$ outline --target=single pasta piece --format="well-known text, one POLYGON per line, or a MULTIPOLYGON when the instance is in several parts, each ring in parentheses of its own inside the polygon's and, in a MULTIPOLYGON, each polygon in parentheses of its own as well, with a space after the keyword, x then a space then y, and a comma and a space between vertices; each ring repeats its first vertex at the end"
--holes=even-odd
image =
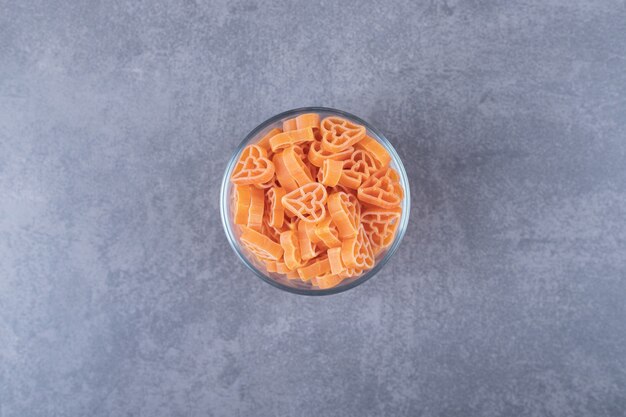
POLYGON ((342 172, 344 164, 344 161, 341 161, 329 159, 325 159, 322 164, 322 168, 318 171, 317 178, 318 182, 319 182, 326 186, 333 187, 339 183, 342 176, 342 172))
POLYGON ((250 205, 250 201, 251 197, 250 192, 250 186, 246 185, 236 185, 235 189, 234 222, 236 224, 245 225, 248 221, 248 213, 250 205))
POLYGON ((289 193, 282 197, 282 202, 285 209, 298 217, 301 221, 314 223, 319 221, 324 218, 326 211, 325 205, 327 198, 327 193, 325 188, 322 184, 316 183, 308 183, 289 193))
POLYGON ((331 272, 333 275, 337 275, 341 273, 346 269, 343 263, 341 256, 341 247, 334 247, 327 250, 327 255, 329 260, 331 272))
POLYGON ((291 119, 285 120, 283 123, 283 131, 287 132, 288 131, 296 130, 297 126, 295 117, 291 119))
POLYGON ((280 244, 274 242, 268 237, 256 231, 245 226, 241 226, 242 232, 240 239, 243 245, 251 252, 261 260, 271 260, 275 261, 280 259, 283 255, 283 250, 280 244))
POLYGON ((284 163, 283 156, 283 152, 278 152, 273 157, 273 162, 275 166, 276 172, 276 176, 281 186, 288 192, 292 191, 298 188, 296 181, 290 176, 284 163))
POLYGON ((375 259, 371 245, 364 231, 362 225, 356 237, 347 239, 342 242, 341 251, 342 262, 348 267, 354 268, 358 268, 363 270, 370 269, 374 266, 375 259))
POLYGON ((275 173, 274 164, 267 157, 267 152, 263 149, 255 145, 250 145, 245 147, 238 161, 235 166, 231 179, 234 184, 242 185, 251 184, 261 184, 270 180, 275 173))
POLYGON ((264 190, 251 187, 250 190, 251 199, 250 200, 250 205, 248 215, 248 221, 247 226, 252 229, 256 230, 257 232, 261 232, 263 221, 264 209, 265 207, 264 190))
POLYGON ((283 160, 288 173, 291 177, 295 180, 299 187, 301 187, 306 184, 314 182, 310 172, 305 164, 300 157, 296 152, 294 147, 292 146, 283 150, 283 160))
POLYGON ((361 224, 359 231, 358 238, 361 239, 361 245, 359 255, 359 261, 357 267, 361 267, 362 264, 362 269, 368 270, 374 267, 375 262, 375 258, 370 240, 364 230, 363 226, 361 224))
POLYGON ((300 277, 303 281, 310 281, 312 277, 318 277, 330 271, 330 264, 327 257, 323 255, 310 264, 306 266, 298 268, 297 270, 300 277))
POLYGON ((297 144, 291 146, 293 149, 294 153, 296 153, 301 160, 302 162, 306 164, 307 160, 307 157, 303 147, 302 144, 297 144))
POLYGON ((320 129, 322 137, 322 148, 329 152, 339 152, 355 144, 365 137, 366 131, 365 127, 351 122, 346 119, 334 116, 330 116, 322 120, 320 129))
POLYGON ((269 223, 272 227, 281 228, 284 222, 284 208, 282 204, 282 198, 286 193, 284 189, 280 187, 272 187, 267 191, 266 196, 267 208, 269 216, 269 223))
POLYGON ((280 234, 280 244, 283 249, 284 253, 284 261, 286 265, 290 270, 294 270, 301 266, 302 261, 299 247, 297 235, 296 231, 292 230, 288 230, 280 234))
POLYGON ((400 208, 391 209, 369 208, 364 211, 361 217, 361 222, 365 232, 369 239, 376 257, 381 251, 390 246, 394 239, 401 215, 400 208))
POLYGON ((320 118, 318 114, 314 113, 308 113, 300 115, 295 118, 296 124, 297 129, 301 129, 309 127, 315 130, 320 128, 320 118))
POLYGON ((314 165, 307 159, 306 164, 307 168, 308 168, 312 178, 318 178, 318 175, 320 168, 314 165))
POLYGON ((399 182, 399 177, 396 171, 391 168, 383 168, 370 176, 358 189, 358 198, 365 203, 379 207, 389 209, 396 207, 400 205, 404 196, 402 187, 399 182))
POLYGON ((313 242, 311 240, 308 235, 306 229, 308 222, 298 221, 297 226, 297 234, 302 261, 307 261, 314 258, 320 254, 321 252, 317 245, 313 242))

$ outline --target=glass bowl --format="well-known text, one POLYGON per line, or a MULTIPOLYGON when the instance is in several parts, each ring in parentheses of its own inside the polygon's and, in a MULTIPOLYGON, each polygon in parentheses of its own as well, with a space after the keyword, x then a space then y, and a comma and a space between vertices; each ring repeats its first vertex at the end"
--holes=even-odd
POLYGON ((279 289, 296 294, 307 295, 327 295, 339 293, 355 287, 365 282, 377 274, 390 259, 398 248, 407 228, 410 211, 410 192, 408 178, 406 172, 398 154, 382 133, 365 121, 349 113, 331 108, 321 107, 304 107, 283 112, 265 121, 251 131, 244 139, 228 162, 222 181, 220 195, 220 209, 222 222, 226 235, 231 246, 242 262, 256 275, 264 281, 279 289), (281 127, 284 120, 292 118, 305 113, 318 113, 322 119, 328 116, 339 116, 366 127, 368 135, 382 144, 391 156, 390 166, 398 172, 401 184, 404 190, 404 196, 401 206, 402 212, 394 240, 387 250, 377 255, 375 267, 354 278, 347 278, 334 288, 324 289, 315 288, 311 284, 297 280, 290 280, 279 274, 267 272, 262 264, 244 248, 240 244, 239 237, 240 233, 233 221, 233 185, 230 180, 235 165, 239 158, 242 151, 247 145, 256 143, 261 138, 272 128, 281 127))

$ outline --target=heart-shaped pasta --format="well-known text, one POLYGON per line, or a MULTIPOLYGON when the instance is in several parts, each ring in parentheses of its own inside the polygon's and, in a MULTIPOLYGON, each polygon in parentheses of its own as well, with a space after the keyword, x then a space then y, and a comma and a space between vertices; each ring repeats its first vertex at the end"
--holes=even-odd
POLYGON ((357 190, 361 183, 368 178, 374 172, 381 168, 381 164, 368 152, 363 150, 355 150, 350 159, 344 162, 343 171, 338 184, 357 190))
POLYGON ((399 177, 396 171, 391 168, 383 168, 370 176, 358 189, 358 198, 365 203, 383 208, 391 208, 398 207, 401 203, 404 195, 403 190, 399 182, 399 177))
POLYGON ((369 208, 362 213, 361 220, 364 230, 372 245, 375 256, 392 243, 398 226, 401 213, 400 209, 391 209, 369 208))
POLYGON ((294 112, 291 117, 264 126, 255 143, 245 147, 232 168, 230 212, 232 219, 227 223, 236 229, 240 248, 250 257, 256 258, 254 264, 263 270, 267 278, 301 291, 326 290, 345 284, 345 280, 353 281, 372 268, 396 237, 402 215, 401 203, 405 197, 398 173, 390 167, 392 159, 390 148, 381 140, 368 136, 366 127, 356 123, 346 116, 329 111, 321 113, 306 113, 294 112))
POLYGON ((282 201, 284 208, 296 216, 301 220, 305 222, 311 222, 315 223, 323 219, 326 213, 325 205, 327 198, 327 193, 325 187, 318 183, 308 183, 283 196, 282 201))
POLYGON ((322 137, 322 148, 329 152, 339 152, 355 144, 365 137, 366 131, 365 127, 351 122, 344 118, 331 116, 322 120, 320 128, 322 137))
POLYGON ((270 180, 275 173, 274 165, 267 157, 267 152, 258 146, 254 145, 248 145, 243 151, 236 165, 231 178, 232 182, 239 185, 254 184, 262 184, 270 180))
POLYGON ((341 247, 341 257, 345 266, 352 268, 357 268, 363 270, 371 269, 374 265, 375 260, 373 251, 369 240, 364 231, 363 227, 361 225, 356 236, 352 238, 344 240, 341 247))

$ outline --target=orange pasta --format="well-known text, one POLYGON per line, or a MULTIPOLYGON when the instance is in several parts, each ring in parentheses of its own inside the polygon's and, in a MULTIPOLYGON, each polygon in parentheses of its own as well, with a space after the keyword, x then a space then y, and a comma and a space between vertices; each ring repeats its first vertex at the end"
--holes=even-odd
POLYGON ((297 129, 310 128, 315 129, 319 129, 320 125, 320 118, 318 114, 314 113, 304 114, 300 115, 295 118, 296 124, 297 129))
POLYGON ((328 260, 327 256, 324 255, 315 261, 306 266, 298 268, 297 270, 300 277, 303 281, 309 281, 313 277, 318 277, 330 271, 330 264, 328 260))
POLYGON ((356 236, 360 220, 354 203, 350 201, 350 198, 348 194, 341 192, 331 194, 328 198, 328 207, 330 215, 339 233, 339 237, 343 239, 356 236))
POLYGON ((398 209, 387 209, 371 208, 364 211, 361 218, 361 221, 365 232, 369 238, 375 255, 376 255, 389 246, 393 241, 398 224, 402 212, 398 209))
POLYGON ((272 128, 258 143, 257 141, 256 145, 265 150, 268 154, 268 155, 272 152, 269 140, 274 136, 277 134, 282 132, 282 130, 278 128, 272 128))
POLYGON ((265 260, 277 260, 281 258, 283 254, 283 250, 280 244, 274 242, 268 237, 254 230, 244 226, 242 226, 242 232, 240 239, 243 245, 260 259, 265 260))
POLYGON ((303 163, 306 164, 307 160, 307 157, 303 147, 302 144, 291 145, 292 149, 293 147, 293 152, 298 155, 298 156, 303 163))
POLYGON ((313 182, 310 172, 300 157, 296 152, 294 147, 292 146, 283 151, 283 159, 286 169, 288 173, 296 182, 300 187, 313 182))
POLYGON ((243 151, 236 165, 231 178, 232 182, 239 185, 252 184, 261 184, 270 180, 274 174, 275 171, 273 163, 268 159, 266 150, 254 145, 248 145, 243 151))
POLYGON ((341 273, 346 269, 343 263, 341 256, 341 247, 336 247, 328 249, 327 254, 329 260, 331 272, 333 275, 337 275, 341 273))
POLYGON ((253 187, 264 190, 267 190, 273 187, 277 187, 278 185, 278 183, 275 176, 271 179, 271 180, 265 183, 259 184, 254 184, 253 187))
POLYGON ((315 285, 321 289, 327 289, 332 288, 338 285, 344 278, 339 276, 331 273, 327 273, 320 276, 316 277, 314 286, 315 285))
POLYGON ((282 125, 284 133, 285 132, 291 131, 297 129, 297 125, 295 117, 291 119, 285 120, 282 125))
POLYGON ((288 192, 292 191, 298 188, 298 186, 294 179, 290 176, 284 163, 283 157, 283 153, 281 152, 273 155, 273 162, 275 166, 276 170, 276 176, 278 181, 283 188, 288 192))
POLYGON ((337 185, 340 181, 344 164, 344 161, 340 161, 328 159, 324 159, 322 166, 318 173, 317 178, 318 182, 319 182, 326 186, 333 187, 337 185))
POLYGON ((235 189, 234 222, 236 224, 247 224, 248 220, 248 213, 250 205, 250 186, 246 185, 236 185, 235 189))
POLYGON ((358 276, 362 274, 363 270, 356 268, 345 268, 343 271, 338 274, 338 277, 345 278, 355 277, 358 276))
POLYGON ((320 240, 316 233, 315 234, 316 223, 310 222, 302 222, 303 224, 302 228, 303 227, 305 231, 307 236, 312 243, 316 243, 320 242, 320 240))
POLYGON ((373 267, 374 263, 374 256, 371 244, 362 227, 360 227, 357 236, 344 240, 341 247, 341 255, 343 263, 348 267, 352 267, 362 269, 369 269, 373 267))
POLYGON ((358 189, 358 196, 359 200, 372 205, 383 208, 393 208, 399 206, 404 196, 402 187, 399 182, 399 177, 396 171, 391 168, 383 168, 370 176, 358 189))
POLYGON ((287 266, 290 270, 294 270, 300 266, 302 261, 296 232, 293 230, 289 230, 280 234, 280 244, 283 249, 284 253, 284 261, 287 266))
POLYGON ((375 157, 379 164, 381 168, 387 167, 390 162, 391 158, 389 154, 386 150, 384 146, 372 138, 366 135, 364 138, 355 144, 355 148, 364 150, 368 152, 375 157))
POLYGON ((264 207, 265 209, 264 190, 251 187, 250 190, 251 199, 250 200, 250 205, 248 215, 248 221, 247 226, 250 228, 260 232, 262 227, 263 221, 264 207))
POLYGON ((285 213, 283 224, 283 230, 296 230, 297 228, 297 221, 298 221, 297 217, 293 216, 288 216, 286 212, 285 213))
POLYGON ((310 239, 305 228, 307 223, 302 221, 298 221, 297 228, 297 234, 299 245, 300 252, 302 260, 306 261, 314 258, 319 255, 320 251, 316 244, 310 239))
POLYGON ((276 261, 276 272, 282 274, 286 274, 290 272, 291 270, 287 267, 285 263, 281 261, 276 261))
POLYGON ((331 116, 324 119, 321 123, 322 147, 329 152, 339 152, 353 145, 365 137, 366 131, 364 127, 351 122, 343 118, 331 116))
POLYGON ((315 228, 315 233, 321 242, 323 242, 326 247, 330 248, 337 247, 341 246, 341 240, 339 239, 339 235, 335 226, 332 222, 331 216, 327 216, 318 223, 315 228))
POLYGON ((239 227, 239 239, 241 246, 253 262, 266 270, 271 278, 281 277, 287 285, 325 290, 344 285, 344 280, 353 280, 374 267, 376 262, 393 243, 403 214, 400 207, 405 195, 398 174, 390 165, 391 157, 383 145, 367 134, 366 128, 343 117, 330 116, 321 119, 318 113, 305 113, 284 121, 281 125, 266 131, 258 142, 245 147, 234 167, 230 180, 234 184, 231 208, 234 223, 239 227))
POLYGON ((263 224, 261 229, 261 233, 267 236, 275 242, 279 243, 280 239, 280 232, 281 234, 284 228, 277 228, 269 225, 269 217, 266 212, 264 216, 263 224))
POLYGON ((273 187, 269 189, 266 195, 266 199, 269 218, 268 224, 272 226, 278 228, 282 227, 284 220, 284 209, 282 203, 282 197, 286 194, 284 189, 277 187, 273 187))
POLYGON ((339 152, 334 153, 327 151, 323 149, 320 141, 313 141, 310 145, 308 156, 310 163, 318 167, 322 167, 323 161, 326 159, 341 160, 345 160, 349 159, 355 148, 351 147, 346 148, 339 152))
POLYGON ((352 155, 350 159, 344 162, 342 174, 339 180, 340 185, 353 189, 357 189, 363 181, 380 168, 380 163, 370 154, 366 151, 362 150, 356 150, 352 155))
POLYGON ((265 261, 266 268, 268 272, 276 272, 276 262, 267 260, 268 261, 265 261))
POLYGON ((288 270, 285 274, 286 278, 287 278, 291 280, 297 280, 300 278, 298 272, 295 270, 288 270))
POLYGON ((290 131, 285 131, 281 133, 274 135, 269 141, 272 151, 276 152, 282 149, 295 145, 307 142, 310 142, 314 140, 314 135, 311 127, 290 131))
POLYGON ((325 216, 326 210, 325 205, 327 197, 327 192, 323 185, 316 183, 308 183, 282 197, 282 202, 285 209, 295 215, 301 220, 305 222, 318 222, 325 216))
POLYGON ((371 243, 369 239, 364 230, 363 226, 361 225, 359 232, 357 236, 360 241, 360 246, 359 255, 357 258, 358 262, 356 267, 366 270, 373 268, 375 261, 375 257, 371 243))

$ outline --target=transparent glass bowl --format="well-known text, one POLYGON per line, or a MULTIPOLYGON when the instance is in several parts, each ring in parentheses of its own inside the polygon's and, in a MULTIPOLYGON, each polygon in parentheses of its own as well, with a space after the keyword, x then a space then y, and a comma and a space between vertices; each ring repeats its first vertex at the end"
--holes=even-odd
POLYGON ((263 122, 249 133, 241 143, 229 161, 223 177, 220 194, 220 208, 223 227, 229 242, 235 252, 242 262, 255 274, 264 281, 282 290, 301 295, 327 295, 339 293, 355 287, 365 282, 377 274, 390 259, 397 249, 406 231, 410 212, 410 192, 408 178, 406 172, 398 154, 386 138, 376 129, 365 121, 349 113, 331 108, 319 107, 304 107, 283 112, 263 122), (247 145, 256 143, 272 128, 281 127, 284 120, 292 118, 305 113, 318 113, 322 119, 328 116, 339 116, 366 127, 368 135, 383 145, 392 158, 390 165, 399 173, 401 184, 404 190, 404 198, 401 204, 402 212, 394 240, 387 250, 378 255, 375 266, 358 277, 345 279, 338 286, 328 289, 319 289, 299 280, 291 280, 279 274, 267 272, 264 266, 240 244, 238 227, 233 223, 233 184, 229 181, 235 165, 242 151, 247 145))

